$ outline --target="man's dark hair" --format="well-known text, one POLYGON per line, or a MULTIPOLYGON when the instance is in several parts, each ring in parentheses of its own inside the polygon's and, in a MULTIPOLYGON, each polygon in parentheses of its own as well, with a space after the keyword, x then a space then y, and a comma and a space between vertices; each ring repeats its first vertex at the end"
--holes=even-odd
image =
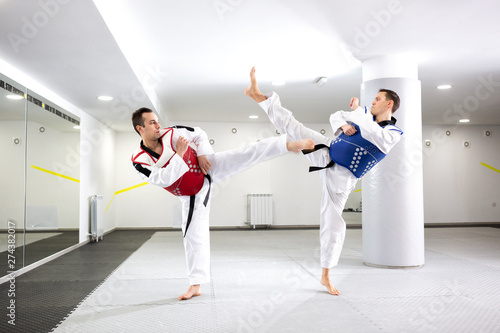
POLYGON ((148 113, 153 112, 151 109, 144 107, 142 107, 134 112, 132 116, 132 120, 133 126, 135 131, 140 135, 140 134, 136 127, 139 126, 143 127, 145 126, 143 116, 144 113, 148 113))
POLYGON ((400 105, 400 99, 397 93, 391 90, 387 89, 380 89, 379 92, 384 92, 387 100, 392 100, 393 102, 393 104, 392 113, 396 112, 400 105))

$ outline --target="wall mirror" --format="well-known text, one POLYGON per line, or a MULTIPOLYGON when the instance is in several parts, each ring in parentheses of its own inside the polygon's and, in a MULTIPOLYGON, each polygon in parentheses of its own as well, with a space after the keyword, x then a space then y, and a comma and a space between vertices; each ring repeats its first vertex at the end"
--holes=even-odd
POLYGON ((0 74, 0 137, 1 141, 0 152, 4 162, 0 164, 0 181, 1 185, 0 196, 0 240, 0 250, 2 254, 0 262, 0 276, 4 276, 9 272, 23 267, 24 247, 25 182, 25 155, 26 133, 26 89, 16 82, 0 74))
MULTIPOLYGON (((79 182, 80 170, 79 147, 80 142, 79 119, 69 112, 27 88, 15 88, 19 90, 25 89, 23 98, 17 101, 23 106, 15 106, 4 96, 12 92, 7 89, 2 89, 2 114, 0 119, 1 135, 5 141, 12 143, 7 154, 9 163, 4 163, 1 170, 2 184, 9 184, 2 191, 2 220, 5 225, 1 227, 7 245, 9 236, 9 221, 15 222, 16 249, 15 254, 17 269, 27 266, 78 243, 79 223, 79 182), (16 137, 20 137, 20 143, 15 143, 16 137), (15 168, 15 172, 9 171, 15 168)), ((12 82, 8 78, 3 77, 5 82, 12 82)))

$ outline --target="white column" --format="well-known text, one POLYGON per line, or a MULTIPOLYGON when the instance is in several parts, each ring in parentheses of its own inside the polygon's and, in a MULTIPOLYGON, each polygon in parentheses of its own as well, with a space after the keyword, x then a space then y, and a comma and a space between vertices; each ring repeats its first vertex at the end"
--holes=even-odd
POLYGON ((422 148, 421 87, 418 77, 418 67, 416 62, 401 56, 385 56, 369 59, 363 63, 363 83, 361 87, 361 104, 370 106, 379 89, 383 88, 393 90, 400 96, 401 106, 393 115, 397 120, 396 126, 402 129, 404 133, 401 140, 381 162, 362 178, 362 217, 363 259, 365 264, 378 267, 395 268, 418 267, 424 265, 424 225, 423 202, 422 148))

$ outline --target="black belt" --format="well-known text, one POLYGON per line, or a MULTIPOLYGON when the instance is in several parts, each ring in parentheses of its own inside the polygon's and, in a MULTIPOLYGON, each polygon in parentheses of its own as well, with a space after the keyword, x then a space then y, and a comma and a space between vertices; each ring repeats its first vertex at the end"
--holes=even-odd
MULTIPOLYGON (((330 149, 330 147, 324 144, 317 144, 313 149, 303 150, 302 151, 304 155, 314 152, 320 149, 330 149)), ((327 165, 323 167, 311 166, 309 168, 309 172, 319 171, 320 170, 332 167, 336 164, 335 163, 332 159, 327 165)))
MULTIPOLYGON (((187 232, 188 229, 192 219, 193 211, 194 213, 195 199, 196 195, 191 195, 190 198, 189 210, 187 222, 185 231, 184 233, 184 237, 186 236, 187 232)), ((208 180, 209 184, 209 188, 206 195, 203 203, 206 208, 208 202, 211 188, 211 184, 212 180, 210 175, 206 173, 205 177, 208 180)))

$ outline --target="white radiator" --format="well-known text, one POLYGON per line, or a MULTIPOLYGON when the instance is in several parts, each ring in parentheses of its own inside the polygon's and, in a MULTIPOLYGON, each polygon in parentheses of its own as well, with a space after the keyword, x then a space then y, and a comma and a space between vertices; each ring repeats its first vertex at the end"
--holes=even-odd
POLYGON ((273 211, 272 194, 247 194, 247 223, 255 228, 256 225, 271 225, 273 222, 273 211))
POLYGON ((95 195, 90 198, 90 233, 91 241, 98 242, 99 238, 103 241, 103 232, 104 214, 103 195, 95 195))

